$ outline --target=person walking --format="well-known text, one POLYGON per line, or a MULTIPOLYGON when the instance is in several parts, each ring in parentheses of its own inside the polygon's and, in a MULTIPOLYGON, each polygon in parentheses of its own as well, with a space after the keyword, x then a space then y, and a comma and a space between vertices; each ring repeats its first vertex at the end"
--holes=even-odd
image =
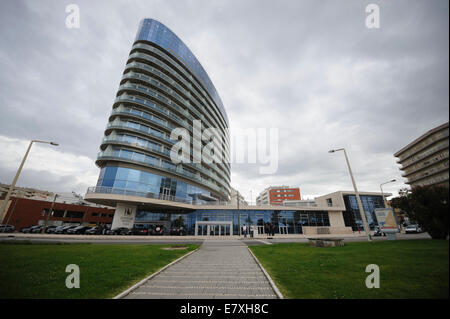
POLYGON ((273 224, 270 224, 270 230, 271 236, 274 236, 274 228, 275 228, 273 224))
POLYGON ((247 236, 247 226, 244 224, 242 228, 243 234, 244 234, 244 238, 248 237, 247 236))

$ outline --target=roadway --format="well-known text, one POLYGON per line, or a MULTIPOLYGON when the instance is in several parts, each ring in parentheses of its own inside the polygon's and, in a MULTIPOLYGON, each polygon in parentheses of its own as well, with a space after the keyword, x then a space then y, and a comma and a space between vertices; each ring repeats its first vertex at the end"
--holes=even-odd
MULTIPOLYGON (((79 243, 102 244, 202 244, 206 238, 219 241, 225 241, 238 239, 247 245, 254 245, 284 243, 307 243, 309 239, 302 235, 290 236, 276 235, 272 237, 261 236, 257 238, 247 238, 235 236, 219 237, 210 236, 206 237, 194 236, 119 236, 105 235, 99 236, 77 235, 59 235, 37 234, 5 233, 0 233, 0 242, 20 243, 20 242, 41 244, 48 243, 79 243)), ((420 233, 418 234, 397 234, 397 240, 426 239, 432 239, 427 233, 420 233)), ((360 242, 367 241, 367 237, 358 235, 342 236, 334 236, 332 237, 342 238, 347 242, 360 242)), ((371 237, 375 241, 387 240, 386 237, 371 237)), ((317 235, 313 237, 331 237, 329 236, 319 236, 317 235)))

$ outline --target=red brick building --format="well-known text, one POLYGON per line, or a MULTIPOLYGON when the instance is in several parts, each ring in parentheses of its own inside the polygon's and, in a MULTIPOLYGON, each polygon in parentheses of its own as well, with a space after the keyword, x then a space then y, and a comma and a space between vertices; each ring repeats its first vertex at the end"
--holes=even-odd
MULTIPOLYGON (((52 214, 48 220, 48 225, 78 224, 89 225, 93 225, 102 223, 111 225, 115 209, 111 208, 100 207, 76 204, 61 203, 55 202, 53 208, 52 214)), ((2 223, 12 225, 19 231, 22 228, 34 225, 42 224, 46 219, 51 206, 52 202, 24 198, 12 197, 11 203, 7 212, 3 219, 2 223)))
POLYGON ((256 200, 258 205, 282 205, 283 201, 290 200, 301 200, 300 190, 299 187, 279 186, 272 186, 267 188, 262 192, 258 196, 256 200))

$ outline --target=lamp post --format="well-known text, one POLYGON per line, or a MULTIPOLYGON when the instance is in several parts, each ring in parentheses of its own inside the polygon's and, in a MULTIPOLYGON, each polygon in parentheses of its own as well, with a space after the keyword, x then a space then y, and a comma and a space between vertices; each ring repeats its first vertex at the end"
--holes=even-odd
POLYGON ((52 214, 54 205, 56 201, 56 199, 58 195, 55 193, 53 201, 51 205, 48 213, 43 226, 41 230, 41 233, 44 234, 46 230, 49 218, 51 215, 52 214))
POLYGON ((395 180, 397 179, 393 179, 391 180, 380 184, 380 188, 381 192, 385 207, 386 208, 388 207, 387 202, 384 195, 382 187, 382 185, 387 184, 393 182, 397 181, 395 180))
POLYGON ((18 197, 17 197, 13 207, 11 211, 10 215, 9 215, 4 228, 3 229, 3 233, 5 232, 6 228, 6 227, 9 223, 9 221, 14 212, 16 206, 19 199, 18 197))
POLYGON ((338 149, 330 150, 329 153, 333 153, 339 151, 343 151, 345 156, 346 161, 351 178, 355 193, 357 201, 358 206, 362 220, 365 232, 369 241, 372 241, 369 231, 365 213, 362 204, 356 185, 351 168, 345 148, 342 148, 338 149))
POLYGON ((22 169, 26 160, 30 150, 33 143, 43 143, 50 144, 54 146, 60 145, 54 142, 49 142, 37 140, 32 140, 30 143, 26 152, 13 180, 13 181, 10 186, 7 194, 4 201, 3 202, 0 209, 1 216, 3 216, 5 210, 10 197, 13 190, 20 175, 22 169))
POLYGON ((238 234, 240 238, 241 234, 241 226, 240 215, 239 200, 240 202, 239 197, 239 191, 237 191, 237 202, 238 218, 238 234))

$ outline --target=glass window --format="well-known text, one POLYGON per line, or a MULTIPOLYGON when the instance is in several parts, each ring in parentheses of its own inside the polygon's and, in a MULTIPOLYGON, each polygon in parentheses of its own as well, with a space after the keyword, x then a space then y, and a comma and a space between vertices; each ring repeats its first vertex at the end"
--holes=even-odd
POLYGON ((137 115, 141 116, 142 115, 142 111, 140 111, 135 109, 131 109, 131 113, 137 115))
POLYGON ((139 146, 144 147, 146 147, 148 142, 147 141, 147 140, 141 138, 137 138, 137 144, 139 144, 139 146))
POLYGON ((135 129, 139 129, 140 124, 139 123, 131 122, 127 122, 127 127, 129 127, 135 129))
POLYGON ((104 175, 104 179, 113 180, 115 179, 117 171, 117 167, 113 167, 115 166, 111 167, 106 167, 106 169, 104 175))
POLYGON ((120 157, 122 158, 131 159, 133 154, 133 152, 131 151, 126 150, 122 149, 121 148, 120 157))
POLYGON ((133 158, 132 159, 136 161, 143 162, 145 161, 145 155, 141 153, 134 152, 133 154, 133 158))
POLYGON ((123 140, 128 143, 136 143, 136 138, 135 136, 125 135, 124 136, 123 140))
POLYGON ((159 166, 159 160, 154 157, 147 155, 145 157, 145 162, 150 164, 152 165, 159 166))
POLYGON ((128 178, 128 174, 130 170, 131 169, 120 167, 118 167, 117 170, 117 175, 116 179, 119 180, 127 180, 128 178))

